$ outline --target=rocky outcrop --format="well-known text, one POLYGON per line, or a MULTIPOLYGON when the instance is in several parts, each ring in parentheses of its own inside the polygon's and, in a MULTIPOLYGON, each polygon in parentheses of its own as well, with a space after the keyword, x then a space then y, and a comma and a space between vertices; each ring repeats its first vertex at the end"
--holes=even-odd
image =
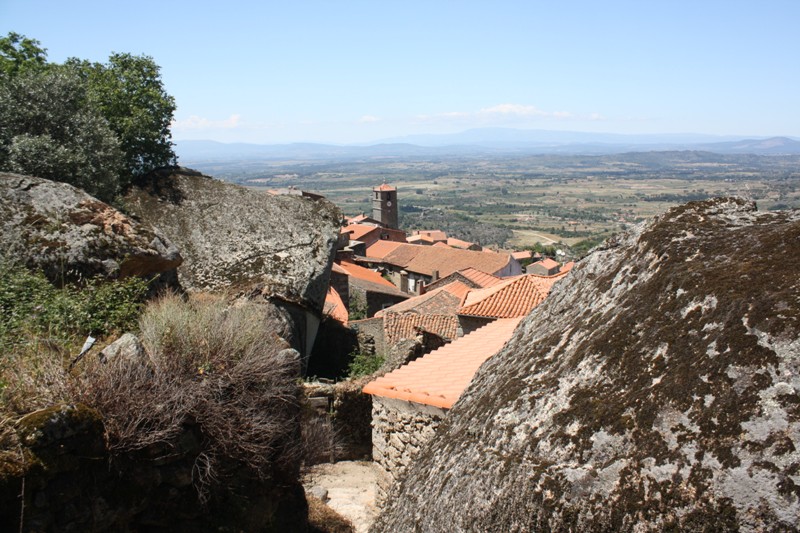
POLYGON ((277 298, 320 312, 327 290, 334 249, 339 233, 341 214, 333 204, 324 200, 316 201, 299 196, 279 196, 226 183, 186 169, 174 168, 154 172, 132 189, 124 198, 126 210, 162 229, 180 248, 185 260, 178 272, 181 285, 188 290, 212 290, 233 287, 259 287, 264 296, 277 298))
POLYGON ((576 266, 571 278, 556 285, 548 300, 523 321, 506 347, 483 367, 412 467, 377 523, 375 531, 791 531, 800 523, 800 222, 800 211, 759 213, 753 204, 731 199, 718 199, 677 207, 657 219, 607 243, 576 266))
POLYGON ((0 254, 7 260, 21 262, 33 269, 41 269, 50 280, 59 282, 82 279, 95 276, 115 277, 169 275, 182 261, 179 251, 158 229, 138 222, 73 186, 42 179, 14 174, 0 173, 0 254))

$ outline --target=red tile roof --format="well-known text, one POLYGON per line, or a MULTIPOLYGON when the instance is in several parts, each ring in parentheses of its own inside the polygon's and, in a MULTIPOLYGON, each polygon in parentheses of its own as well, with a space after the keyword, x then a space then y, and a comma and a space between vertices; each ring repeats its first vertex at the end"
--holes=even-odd
POLYGON ((450 248, 452 247, 443 242, 440 241, 433 244, 434 247, 443 247, 450 248))
POLYGON ((480 252, 450 248, 430 247, 399 243, 388 243, 380 241, 367 248, 366 253, 369 258, 382 259, 384 263, 390 264, 408 271, 430 276, 438 270, 440 277, 444 277, 456 271, 470 267, 489 273, 499 272, 508 266, 509 262, 513 260, 509 254, 502 254, 496 253, 488 254, 480 252))
POLYGON ((363 224, 351 224, 341 229, 341 233, 349 233, 351 240, 361 241, 368 234, 376 231, 380 231, 381 228, 375 226, 363 224))
POLYGON ((363 392, 383 397, 400 399, 449 409, 458 399, 471 381, 474 375, 483 363, 501 350, 513 333, 521 318, 496 320, 402 367, 371 382, 364 387, 363 392))
POLYGON ((413 338, 418 335, 419 330, 424 330, 438 335, 447 339, 455 339, 458 335, 459 322, 456 314, 443 315, 433 314, 399 313, 390 312, 384 315, 384 330, 386 343, 391 346, 401 340, 413 338))
POLYGON ((445 232, 440 230, 414 230, 413 233, 415 235, 425 236, 430 238, 436 241, 447 241, 447 236, 445 232))
POLYGON ((529 249, 524 251, 518 251, 512 252, 512 257, 513 257, 518 260, 522 260, 531 259, 532 257, 532 253, 529 249))
POLYGON ((384 278, 377 272, 360 266, 350 262, 343 261, 338 265, 342 269, 351 277, 394 288, 396 288, 394 284, 384 278))
POLYGON ((329 287, 324 304, 323 313, 328 316, 346 325, 349 318, 348 312, 338 292, 333 287, 329 287))
POLYGON ((403 245, 403 243, 388 241, 378 241, 366 248, 366 253, 368 258, 383 259, 391 253, 397 250, 397 248, 403 245))
POLYGON ((475 268, 469 267, 458 271, 458 274, 460 274, 470 281, 483 288, 496 285, 504 281, 498 277, 479 270, 475 268))
POLYGON ((540 265, 547 269, 548 270, 558 267, 560 265, 556 261, 550 258, 546 258, 534 264, 540 265))
POLYGON ((408 243, 413 244, 425 244, 430 245, 434 244, 434 240, 429 237, 424 235, 412 235, 406 239, 408 243))
POLYGON ((451 237, 446 240, 447 245, 452 247, 464 249, 468 249, 473 246, 475 246, 475 243, 470 242, 451 237))
POLYGON ((555 282, 563 278, 565 274, 560 274, 552 276, 542 276, 530 274, 512 278, 492 287, 472 291, 467 295, 459 312, 462 315, 501 318, 523 317, 542 302, 546 298, 555 282))
POLYGON ((373 190, 384 191, 394 191, 397 189, 396 188, 392 186, 385 183, 383 183, 383 184, 374 188, 373 190))
POLYGON ((384 316, 390 313, 395 313, 414 312, 420 314, 449 314, 455 316, 459 309, 464 297, 470 288, 462 283, 455 282, 418 296, 415 296, 394 305, 376 313, 376 316, 384 316))

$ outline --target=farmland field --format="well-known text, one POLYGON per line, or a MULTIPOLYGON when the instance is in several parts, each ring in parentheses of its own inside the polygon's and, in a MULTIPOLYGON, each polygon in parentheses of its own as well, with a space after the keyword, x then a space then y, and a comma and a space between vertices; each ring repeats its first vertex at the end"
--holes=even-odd
POLYGON ((677 204, 718 196, 739 196, 756 201, 760 210, 800 207, 800 156, 719 155, 706 152, 643 152, 626 154, 591 156, 565 155, 526 155, 522 156, 411 158, 365 158, 361 160, 307 161, 266 161, 191 166, 212 175, 258 189, 292 186, 324 195, 349 215, 370 212, 371 188, 384 182, 397 186, 403 229, 445 229, 451 236, 497 245, 517 248, 556 241, 571 245, 587 239, 596 241, 625 229, 629 225, 654 216, 677 204))

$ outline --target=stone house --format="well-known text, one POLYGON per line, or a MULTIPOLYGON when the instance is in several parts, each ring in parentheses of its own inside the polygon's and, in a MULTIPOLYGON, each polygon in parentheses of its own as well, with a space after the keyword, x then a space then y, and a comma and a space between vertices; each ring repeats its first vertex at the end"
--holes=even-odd
POLYGON ((482 289, 471 290, 466 296, 458 312, 461 329, 466 334, 497 319, 519 317, 527 315, 546 298, 554 284, 565 276, 569 270, 565 269, 563 273, 553 276, 542 276, 530 274, 523 275, 505 280, 493 286, 482 289))
POLYGON ((558 262, 550 258, 546 258, 526 266, 526 273, 544 276, 551 276, 559 273, 561 266, 558 262))
POLYGON ((358 261, 369 265, 385 269, 394 283, 404 292, 420 294, 425 286, 441 278, 470 267, 498 277, 514 276, 522 273, 519 262, 507 253, 490 253, 446 247, 430 246, 422 246, 384 241, 378 241, 366 249, 366 256, 358 261))
MULTIPOLYGON (((341 261, 335 264, 334 271, 338 277, 343 272, 347 277, 348 310, 353 313, 352 303, 356 302, 364 311, 367 317, 372 317, 378 311, 407 299, 408 295, 402 292, 393 284, 384 278, 377 272, 348 261, 341 261)), ((343 290, 338 292, 344 297, 343 290)))
POLYGON ((482 363, 501 350, 521 320, 520 318, 500 319, 456 340, 369 383, 364 387, 363 392, 372 395, 372 431, 373 459, 379 470, 379 498, 385 497, 393 483, 397 481, 422 447, 434 434, 441 421, 469 384, 482 363))
POLYGON ((380 240, 405 243, 406 242, 406 233, 402 230, 383 227, 379 225, 368 224, 364 223, 348 224, 340 230, 343 235, 347 235, 350 242, 349 246, 353 246, 353 241, 363 243, 366 248, 380 240))

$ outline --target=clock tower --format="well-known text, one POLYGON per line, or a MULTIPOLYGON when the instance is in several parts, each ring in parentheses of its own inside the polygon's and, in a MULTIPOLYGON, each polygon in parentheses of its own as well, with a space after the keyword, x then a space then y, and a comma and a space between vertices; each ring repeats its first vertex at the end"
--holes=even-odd
POLYGON ((398 216, 397 193, 396 188, 385 183, 381 185, 373 188, 372 211, 372 218, 379 221, 392 229, 398 229, 398 216))

